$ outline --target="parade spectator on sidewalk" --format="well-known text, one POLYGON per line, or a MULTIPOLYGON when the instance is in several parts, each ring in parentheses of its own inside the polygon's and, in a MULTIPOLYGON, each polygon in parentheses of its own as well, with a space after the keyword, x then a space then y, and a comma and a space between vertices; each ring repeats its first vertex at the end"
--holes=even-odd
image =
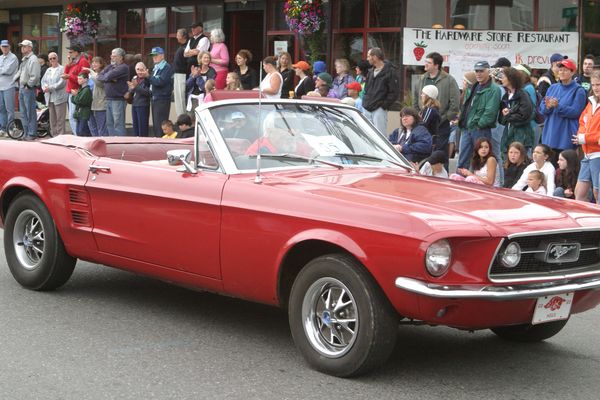
POLYGON ((504 177, 503 188, 512 188, 521 176, 524 170, 529 165, 529 161, 525 147, 520 142, 514 142, 509 145, 507 153, 505 156, 506 160, 503 165, 504 177))
POLYGON ((188 72, 191 72, 191 67, 197 64, 198 55, 202 52, 209 51, 210 46, 210 42, 208 38, 203 34, 203 24, 200 22, 196 22, 190 26, 191 32, 191 36, 188 41, 184 53, 184 57, 186 57, 188 66, 188 72))
POLYGON ((471 161, 469 169, 463 168, 457 168, 457 173, 451 175, 450 179, 459 181, 463 181, 497 187, 501 187, 498 171, 498 161, 493 151, 491 138, 481 137, 475 142, 471 161))
POLYGON ((35 54, 33 52, 33 43, 29 40, 24 40, 19 44, 23 56, 15 78, 18 82, 19 86, 19 106, 24 134, 25 140, 35 140, 37 136, 36 90, 40 83, 40 65, 35 54))
POLYGON ((2 52, 0 56, 0 136, 5 136, 7 132, 7 126, 14 120, 15 104, 15 92, 16 84, 14 80, 17 71, 19 67, 19 62, 17 56, 11 52, 10 45, 8 40, 1 40, 0 45, 2 52))
POLYGON ((554 197, 559 197, 573 199, 575 198, 575 189, 577 182, 580 169, 580 162, 576 151, 571 149, 562 151, 558 158, 558 168, 556 171, 554 197))
POLYGON ((419 113, 424 125, 432 136, 432 143, 434 149, 444 151, 446 147, 445 145, 443 149, 437 149, 436 143, 440 122, 440 116, 439 112, 440 104, 437 99, 439 94, 437 87, 433 85, 426 85, 422 90, 420 100, 422 107, 421 111, 419 113))
POLYGON ((89 68, 90 64, 84 54, 82 54, 83 50, 81 46, 75 44, 67 48, 68 52, 66 65, 64 67, 64 72, 62 78, 67 81, 66 87, 66 91, 69 95, 68 108, 69 123, 72 133, 75 134, 77 121, 73 118, 73 114, 75 107, 71 100, 72 95, 71 94, 73 89, 79 89, 78 80, 78 76, 83 70, 83 68, 89 68))
POLYGON ((595 58, 593 54, 586 54, 583 60, 582 69, 582 74, 575 76, 574 80, 583 87, 586 93, 590 92, 591 86, 591 76, 593 72, 594 68, 594 62, 595 58))
POLYGON ((411 107, 404 107, 400 113, 401 126, 393 131, 390 135, 388 139, 396 149, 410 161, 417 163, 430 156, 432 151, 432 141, 431 134, 427 131, 426 127, 422 124, 417 110, 411 107))
POLYGON ((173 70, 171 65, 167 63, 164 57, 164 50, 160 47, 154 47, 150 53, 152 57, 154 65, 152 74, 149 78, 151 96, 151 107, 154 137, 161 137, 163 133, 161 127, 161 122, 169 119, 171 99, 171 95, 173 91, 173 70))
POLYGON ((550 160, 556 168, 558 155, 562 150, 574 148, 572 141, 572 136, 576 134, 578 129, 578 119, 586 105, 587 101, 587 96, 585 90, 574 81, 573 77, 577 69, 574 61, 570 59, 564 59, 558 65, 558 74, 560 82, 552 85, 546 93, 546 96, 540 105, 540 112, 545 115, 545 122, 542 134, 542 143, 547 145, 555 152, 554 157, 550 160))
POLYGON ((177 30, 176 39, 179 45, 175 53, 173 64, 174 76, 174 91, 175 107, 177 115, 183 114, 185 112, 186 102, 186 81, 190 71, 186 58, 184 56, 185 48, 187 44, 188 38, 187 30, 182 28, 177 30))
POLYGON ((355 78, 356 82, 359 82, 361 86, 361 90, 359 94, 361 100, 364 96, 364 89, 368 75, 370 65, 367 60, 360 60, 357 64, 355 68, 356 73, 355 78))
POLYGON ((281 98, 282 88, 283 82, 283 78, 277 68, 276 61, 275 57, 267 56, 263 61, 263 67, 266 73, 266 75, 263 79, 260 85, 260 89, 263 94, 266 98, 275 99, 281 98))
POLYGON ((563 61, 566 57, 558 53, 553 53, 550 59, 551 64, 549 69, 538 79, 538 90, 541 96, 545 97, 547 91, 551 85, 558 82, 558 66, 559 62, 563 61))
POLYGON ((147 68, 144 63, 138 62, 135 67, 136 75, 131 79, 133 80, 127 82, 129 92, 133 95, 132 110, 132 119, 134 135, 145 137, 149 136, 149 127, 150 105, 151 96, 150 89, 150 83, 147 77, 149 75, 147 68))
POLYGON ((91 113, 91 108, 93 100, 93 94, 88 84, 89 78, 88 74, 85 71, 79 74, 78 79, 79 89, 72 89, 72 95, 71 100, 76 107, 73 115, 77 122, 76 133, 77 136, 91 136, 89 125, 89 121, 91 113))
POLYGON ((474 69, 477 81, 473 87, 467 90, 464 100, 459 122, 459 126, 461 129, 461 135, 458 168, 467 168, 469 165, 469 160, 473 153, 473 146, 478 139, 484 137, 491 140, 491 129, 496 126, 500 103, 500 88, 491 80, 489 69, 490 67, 488 61, 479 61, 474 65, 474 69))
POLYGON ((295 76, 295 72, 292 66, 292 60, 291 55, 287 52, 280 52, 277 62, 277 71, 280 73, 283 80, 282 84, 281 93, 281 98, 290 98, 290 92, 294 90, 295 76))
POLYGON ((537 170, 543 173, 545 177, 546 191, 548 196, 553 196, 555 185, 555 168, 549 160, 552 158, 552 150, 547 145, 539 144, 533 149, 532 156, 533 161, 523 171, 518 181, 513 185, 512 189, 517 190, 524 190, 527 186, 529 172, 533 170, 537 170))
POLYGON ((210 51, 211 59, 211 67, 213 67, 217 74, 215 80, 217 90, 218 89, 224 89, 226 85, 226 77, 229 70, 229 62, 230 58, 228 49, 225 43, 225 35, 222 29, 212 29, 210 37, 211 47, 210 51))
POLYGON ((191 74, 186 82, 186 87, 187 103, 186 110, 191 113, 199 104, 203 102, 208 91, 205 84, 210 80, 214 82, 217 74, 215 70, 210 66, 211 62, 211 57, 209 52, 203 52, 198 55, 198 61, 199 65, 192 66, 191 74))
POLYGON ((234 72, 229 72, 226 77, 226 85, 225 90, 241 90, 242 88, 240 80, 238 74, 234 72))
POLYGON ((513 67, 504 68, 501 80, 502 84, 506 91, 502 99, 502 105, 498 117, 498 121, 504 128, 501 138, 501 154, 507 154, 509 143, 518 142, 522 143, 528 152, 534 147, 534 132, 530 123, 535 115, 533 106, 529 96, 522 88, 523 81, 521 73, 513 67))
POLYGON ((256 70, 247 64, 252 61, 252 54, 249 50, 241 49, 236 56, 235 60, 237 65, 233 72, 237 72, 241 80, 242 88, 245 90, 251 90, 258 87, 259 81, 258 74, 256 70))
POLYGON ((315 84, 310 71, 311 65, 305 61, 300 61, 292 65, 293 69, 294 67, 295 75, 299 77, 299 81, 294 90, 296 99, 299 99, 303 96, 315 89, 315 84))
POLYGON ((383 51, 379 48, 375 47, 368 51, 367 60, 372 67, 369 72, 366 85, 364 89, 363 106, 366 111, 365 115, 375 126, 381 133, 387 134, 387 112, 391 106, 395 103, 399 95, 400 85, 397 71, 395 66, 390 62, 385 60, 383 51))
POLYGON ((46 104, 49 109, 50 131, 53 136, 61 135, 65 134, 65 130, 67 103, 69 97, 65 89, 67 84, 66 80, 62 79, 62 75, 64 72, 64 67, 59 64, 57 54, 53 52, 48 54, 50 65, 41 81, 41 87, 45 96, 46 104))
POLYGON ((333 83, 332 88, 335 94, 337 99, 342 99, 348 96, 347 88, 346 85, 347 85, 355 81, 355 80, 350 73, 350 65, 347 59, 341 58, 343 59, 336 59, 334 63, 336 74, 335 78, 333 79, 333 83))
POLYGON ((106 98, 106 125, 108 135, 125 136, 126 132, 125 123, 126 102, 124 96, 128 89, 127 82, 129 78, 129 67, 124 62, 126 52, 121 48, 114 48, 111 53, 111 63, 98 74, 97 80, 103 82, 106 98))
POLYGON ((90 132, 92 136, 107 136, 106 119, 106 97, 104 87, 104 83, 98 80, 98 75, 106 66, 105 60, 101 57, 94 57, 92 60, 90 69, 84 69, 84 71, 88 72, 90 79, 93 83, 93 90, 92 88, 93 99, 89 123, 90 132))
POLYGON ((575 190, 575 196, 577 200, 584 201, 590 201, 589 196, 590 186, 592 186, 594 200, 599 201, 598 191, 600 186, 600 111, 600 70, 595 70, 591 77, 592 94, 586 107, 579 117, 579 126, 577 135, 572 138, 574 145, 581 145, 585 156, 581 161, 578 181, 575 190))
MULTIPOLYGON (((49 62, 48 55, 46 54, 41 54, 36 57, 38 57, 38 61, 40 64, 40 82, 44 76, 49 67, 49 62)), ((41 103, 45 103, 45 95, 41 87, 42 86, 40 86, 36 88, 36 101, 41 103)))
POLYGON ((419 111, 424 107, 421 95, 423 88, 428 85, 432 85, 436 87, 438 91, 439 110, 440 119, 438 128, 433 143, 435 149, 445 151, 447 156, 450 131, 450 122, 456 118, 460 109, 460 93, 458 85, 454 78, 443 70, 443 56, 435 51, 426 55, 425 62, 425 73, 419 80, 414 99, 414 103, 419 111))

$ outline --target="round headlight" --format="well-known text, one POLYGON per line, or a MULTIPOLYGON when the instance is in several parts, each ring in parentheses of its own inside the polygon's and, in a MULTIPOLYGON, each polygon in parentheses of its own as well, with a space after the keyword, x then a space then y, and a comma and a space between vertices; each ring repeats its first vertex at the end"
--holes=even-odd
POLYGON ((427 271, 433 276, 438 277, 446 273, 450 265, 451 257, 451 246, 447 239, 442 239, 431 244, 426 251, 426 259, 425 257, 427 271))
POLYGON ((501 255, 500 260, 503 266, 507 268, 512 268, 516 267, 519 263, 521 258, 521 250, 519 244, 515 242, 511 242, 504 250, 501 255))

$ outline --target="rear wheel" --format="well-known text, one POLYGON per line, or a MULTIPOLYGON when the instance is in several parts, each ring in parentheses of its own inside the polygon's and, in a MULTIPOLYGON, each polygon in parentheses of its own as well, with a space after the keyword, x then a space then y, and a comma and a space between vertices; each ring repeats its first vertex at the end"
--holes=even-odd
POLYGON ((545 340, 554 336, 560 332, 568 322, 568 319, 562 320, 533 325, 531 324, 526 324, 493 328, 490 330, 503 339, 516 342, 537 342, 545 340))
POLYGON ((53 290, 65 284, 72 274, 75 265, 76 259, 67 254, 59 234, 49 212, 41 200, 32 194, 22 194, 17 197, 9 207, 5 223, 4 246, 8 265, 13 276, 17 282, 28 289, 39 290, 53 290))
POLYGON ((341 254, 333 254, 314 259, 303 268, 293 284, 289 304, 289 322, 293 338, 297 346, 309 364, 314 368, 325 373, 342 377, 356 376, 367 372, 383 363, 389 356, 394 347, 397 336, 398 322, 397 315, 372 277, 351 257, 341 254))
POLYGON ((12 120, 7 126, 7 133, 10 138, 17 140, 21 139, 24 135, 24 132, 21 120, 17 119, 12 120))

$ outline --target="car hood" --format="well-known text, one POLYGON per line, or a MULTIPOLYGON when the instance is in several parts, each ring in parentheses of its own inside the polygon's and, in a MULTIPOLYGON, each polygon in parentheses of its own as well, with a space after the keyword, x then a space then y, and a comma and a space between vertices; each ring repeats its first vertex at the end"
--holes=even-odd
MULTIPOLYGON (((596 206, 585 203, 531 194, 514 190, 491 187, 393 171, 369 170, 360 170, 350 171, 346 169, 332 173, 305 173, 299 172, 286 174, 302 187, 302 191, 308 190, 314 195, 326 197, 340 207, 349 203, 359 203, 366 214, 373 213, 373 208, 387 212, 389 216, 400 213, 404 215, 408 214, 421 221, 430 228, 430 234, 439 234, 459 231, 462 235, 481 235, 482 228, 492 236, 505 236, 513 234, 534 231, 562 229, 578 229, 584 227, 600 227, 600 211, 596 206)), ((388 217, 389 224, 393 224, 394 218, 388 217)))

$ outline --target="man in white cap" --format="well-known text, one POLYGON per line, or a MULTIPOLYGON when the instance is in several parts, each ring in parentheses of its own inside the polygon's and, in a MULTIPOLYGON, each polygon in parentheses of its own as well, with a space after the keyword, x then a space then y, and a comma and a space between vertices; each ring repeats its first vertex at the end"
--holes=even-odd
POLYGON ((6 136, 7 126, 14 120, 15 102, 15 89, 16 85, 14 81, 14 77, 19 65, 16 55, 11 52, 10 45, 8 40, 1 40, 0 45, 2 53, 0 56, 0 136, 6 136))
POLYGON ((18 45, 21 47, 22 61, 14 80, 18 82, 19 88, 19 107, 21 115, 21 119, 24 132, 24 140, 33 140, 37 137, 36 88, 40 83, 40 76, 41 68, 37 58, 33 51, 33 43, 29 40, 24 40, 18 45))

